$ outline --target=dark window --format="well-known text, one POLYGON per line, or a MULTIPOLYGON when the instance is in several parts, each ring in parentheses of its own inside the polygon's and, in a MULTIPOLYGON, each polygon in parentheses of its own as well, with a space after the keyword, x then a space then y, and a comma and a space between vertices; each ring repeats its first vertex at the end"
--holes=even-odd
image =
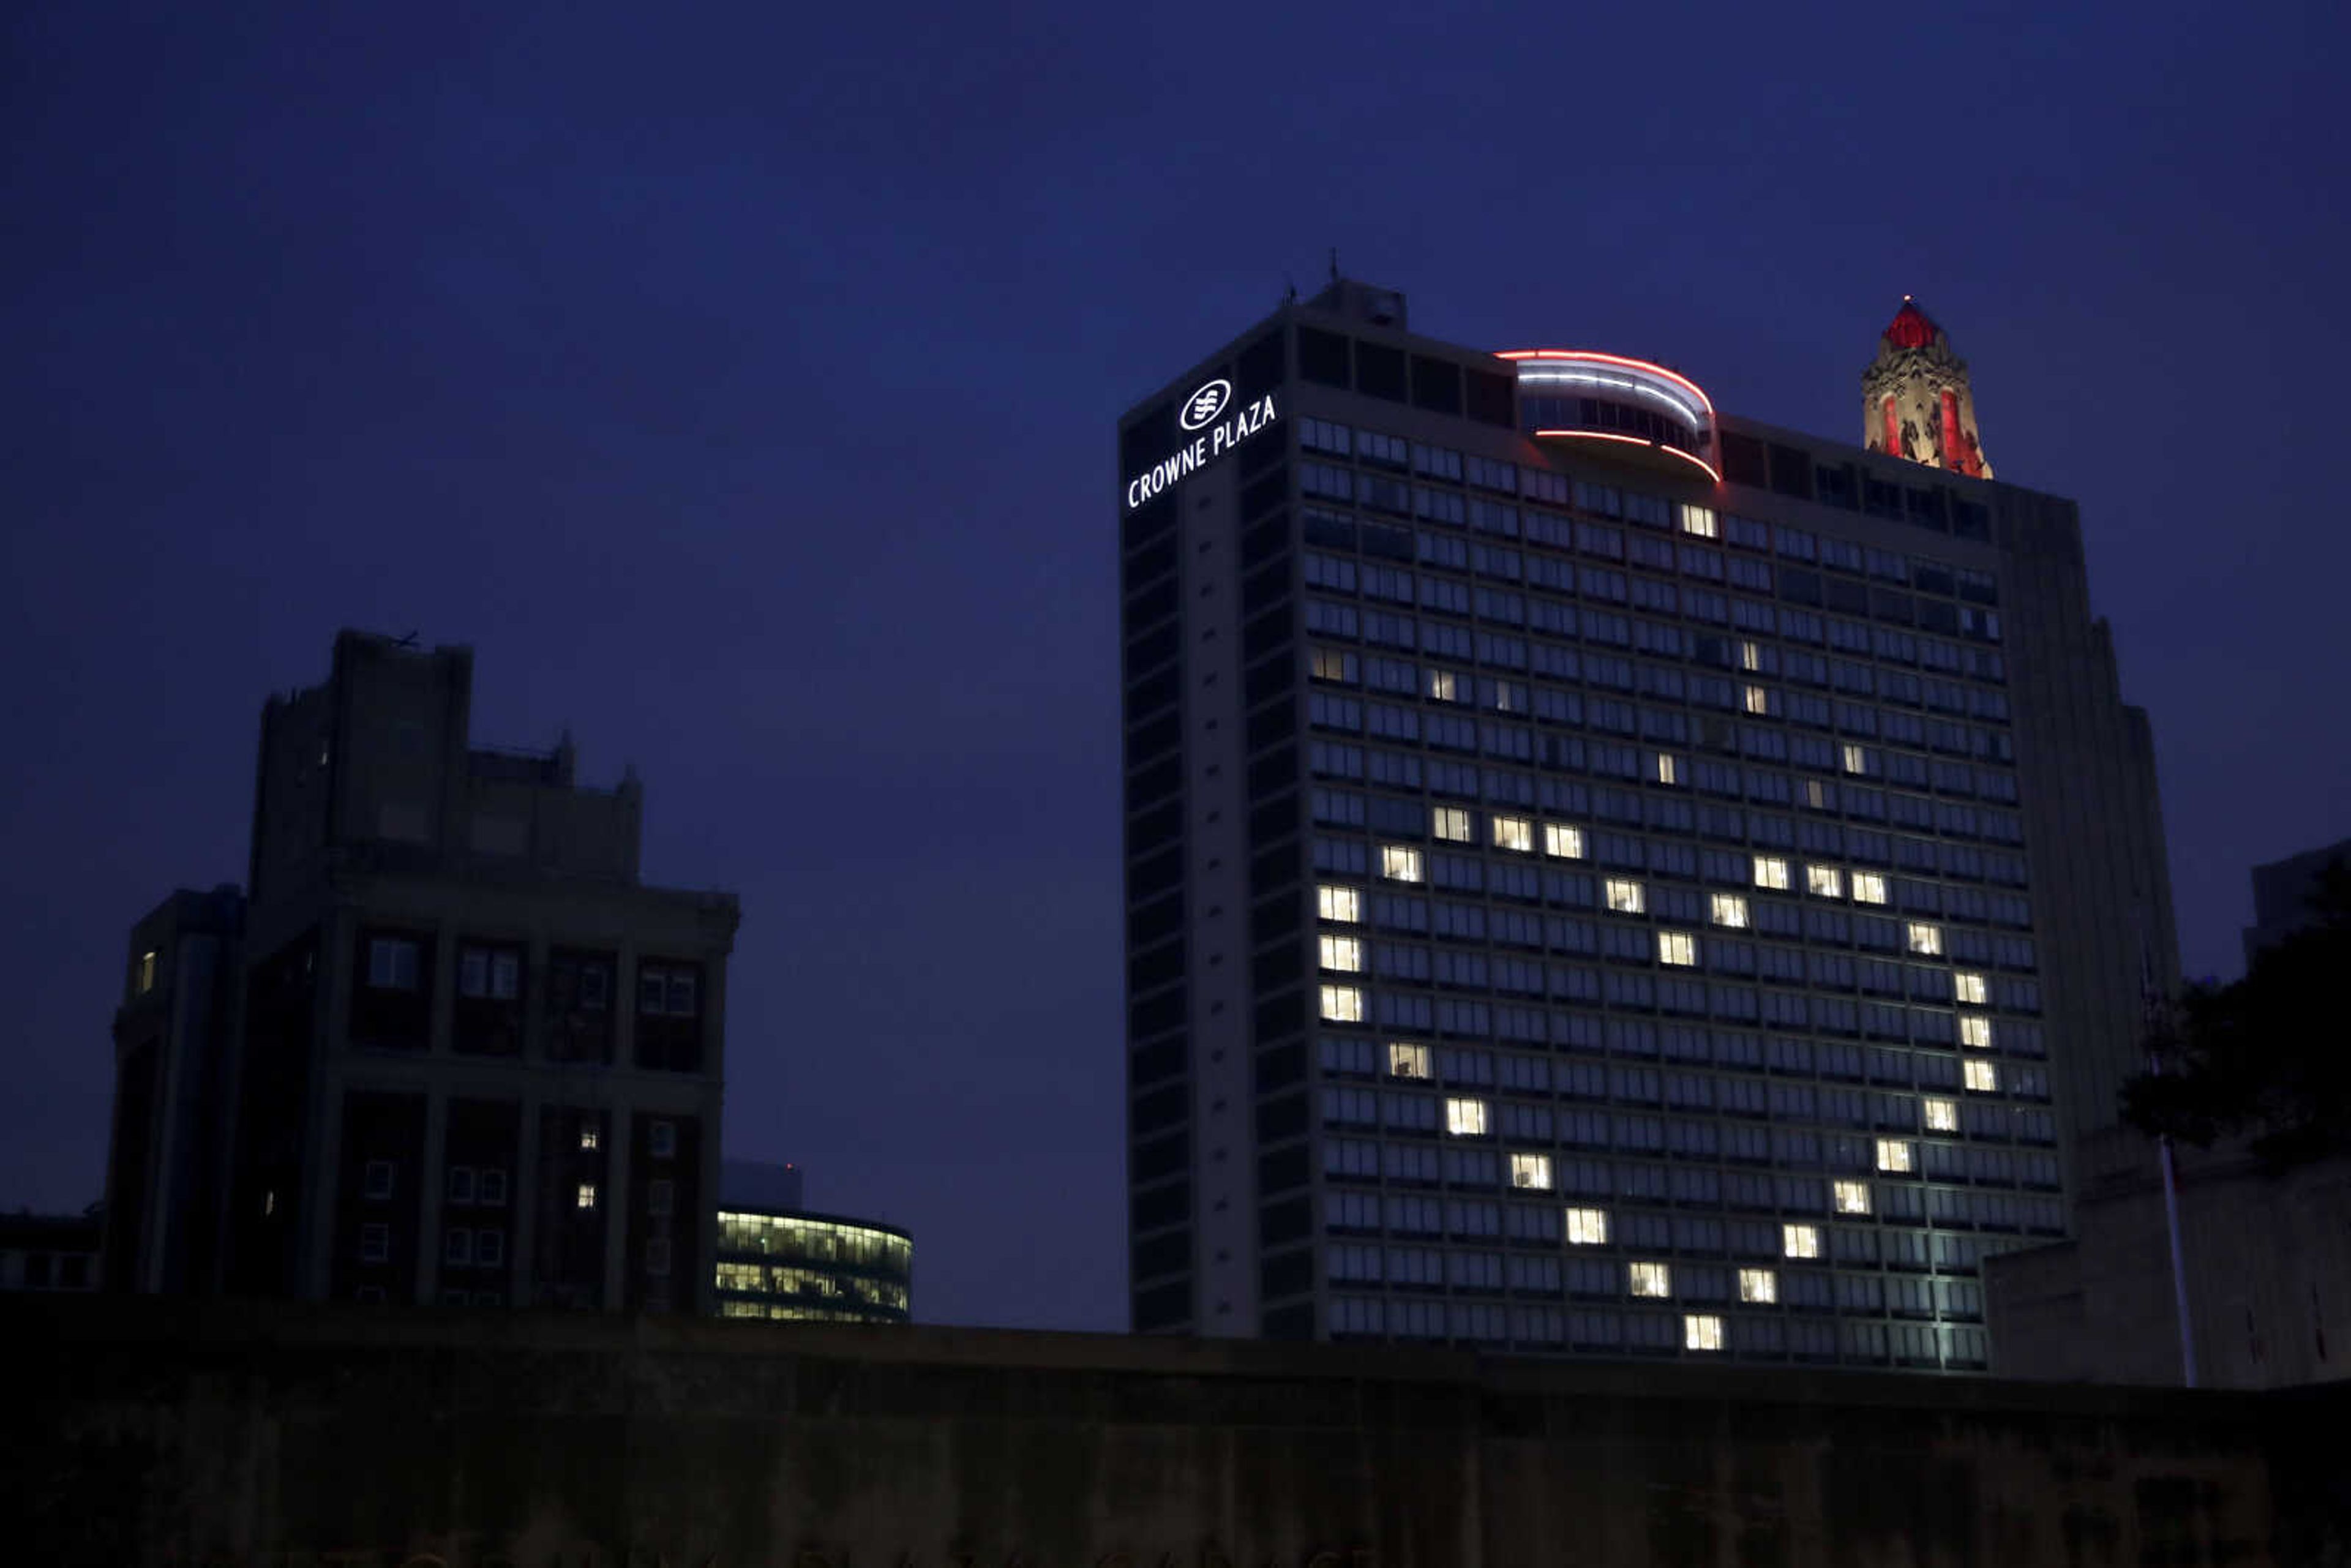
POLYGON ((1769 482, 1769 468, 1764 444, 1751 437, 1724 431, 1719 437, 1725 478, 1729 483, 1753 487, 1765 487, 1769 482))
POLYGON ((1478 422, 1502 428, 1515 428, 1515 376, 1468 369, 1466 372, 1467 387, 1467 411, 1468 417, 1478 422))
POLYGON ((1449 361, 1415 354, 1411 360, 1412 402, 1416 407, 1446 414, 1458 415, 1462 412, 1461 368, 1449 361))
POLYGON ((607 1062, 611 1060, 614 956, 611 954, 557 948, 549 954, 547 980, 546 1052, 554 1061, 607 1062))
POLYGON ((1406 355, 1400 350, 1357 340, 1355 345, 1357 390, 1366 394, 1398 402, 1406 402, 1406 355))
POLYGON ((672 960, 647 960, 638 965, 635 1055, 638 1067, 678 1071, 699 1071, 702 1065, 701 966, 672 960))
POLYGON ((1349 340, 1345 337, 1302 326, 1298 329, 1299 366, 1301 377, 1308 381, 1342 389, 1349 387, 1349 340))
POLYGON ((1249 402, 1276 388, 1286 377, 1284 336, 1278 329, 1264 336, 1243 350, 1238 357, 1234 373, 1236 400, 1249 402))

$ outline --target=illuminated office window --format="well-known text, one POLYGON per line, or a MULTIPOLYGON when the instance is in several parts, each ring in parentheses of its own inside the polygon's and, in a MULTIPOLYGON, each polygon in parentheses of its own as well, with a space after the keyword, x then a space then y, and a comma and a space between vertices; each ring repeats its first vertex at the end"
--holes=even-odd
POLYGON ((1943 950, 1941 931, 1938 925, 1929 923, 1911 922, 1906 926, 1909 951, 1914 954, 1928 956, 1939 956, 1943 950))
POLYGON ((1454 672, 1431 668, 1426 672, 1425 695, 1430 699, 1449 702, 1459 701, 1460 680, 1454 672))
POLYGON ((1710 918, 1713 924, 1728 928, 1743 929, 1750 925, 1748 904, 1744 895, 1717 893, 1710 895, 1710 918))
POLYGON ((1842 760, 1844 771, 1848 774, 1858 775, 1865 771, 1866 760, 1865 748, 1859 745, 1846 744, 1842 747, 1842 760))
POLYGON ((1921 1101, 1925 1125, 1929 1131, 1955 1132, 1959 1126, 1956 1103, 1945 1098, 1928 1097, 1921 1101))
POLYGON ((1318 914, 1322 920, 1337 923, 1353 924, 1361 921, 1360 891, 1347 886, 1322 884, 1318 886, 1318 914))
POLYGON ((1635 1261, 1628 1264, 1629 1292, 1635 1297, 1667 1298, 1671 1292, 1669 1264, 1659 1261, 1635 1261))
POLYGON ((1689 934, 1676 932, 1658 932, 1658 958, 1661 963, 1683 967, 1694 966, 1697 961, 1695 940, 1689 934))
POLYGON ((1758 672, 1761 668, 1759 645, 1751 641, 1742 641, 1739 646, 1739 667, 1745 672, 1758 672))
POLYGON ((1312 678, 1319 680, 1350 682, 1355 679, 1352 656, 1341 651, 1317 647, 1311 652, 1311 674, 1312 678))
POLYGON ((1396 845, 1381 845, 1382 876, 1387 880, 1417 883, 1424 880, 1422 852, 1417 847, 1396 845))
POLYGON ((1321 967, 1326 970, 1350 973, 1360 972, 1363 967, 1362 943, 1356 938, 1325 934, 1321 938, 1321 967))
POLYGON ((1992 1044, 1992 1025, 1989 1019, 1963 1014, 1959 1020, 1960 1042, 1965 1046, 1980 1049, 1990 1049, 1992 1044))
POLYGON ((1681 528, 1685 533, 1696 537, 1714 538, 1719 537, 1719 528, 1715 513, 1711 507, 1685 504, 1680 507, 1681 528))
POLYGON ((1842 872, 1836 867, 1811 865, 1806 868, 1808 892, 1817 896, 1838 898, 1843 896, 1844 887, 1842 872))
POLYGON ((1325 985, 1321 988, 1321 1016, 1325 1021, 1344 1022, 1361 1022, 1364 1018, 1364 998, 1361 988, 1349 986, 1325 985))
POLYGON ((1776 1302, 1776 1273, 1773 1270, 1760 1268, 1743 1268, 1739 1272, 1740 1299, 1743 1303, 1771 1304, 1776 1302))
POLYGON ((1656 757, 1656 777, 1657 781, 1664 784, 1672 785, 1683 782, 1682 770, 1680 760, 1671 755, 1660 753, 1656 757))
POLYGON ((1437 838, 1449 841, 1468 842, 1472 837, 1470 813, 1465 809, 1454 807, 1437 807, 1432 812, 1434 834, 1437 838))
POLYGON ((1985 978, 1980 973, 1957 972, 1953 977, 1957 1000, 1961 1003, 1981 1006, 1987 1004, 1988 991, 1985 978))
POLYGON ((1608 1239, 1608 1220, 1605 1209, 1594 1207, 1570 1207, 1564 1210, 1565 1238, 1568 1245, 1582 1246, 1606 1245, 1608 1239))
POLYGON ((1720 1316, 1712 1314, 1684 1314, 1685 1348, 1691 1351, 1714 1352, 1721 1350, 1723 1343, 1723 1324, 1720 1316))
POLYGON ((1816 779, 1801 780, 1800 803, 1811 809, 1826 810, 1828 800, 1823 783, 1816 779))
POLYGON ((1531 852, 1532 849, 1532 823, 1527 819, 1497 815, 1490 820, 1492 841, 1496 848, 1520 852, 1531 852))
POLYGON ((1766 715, 1770 712, 1769 695, 1766 689, 1760 685, 1750 685, 1743 688, 1744 711, 1751 715, 1766 715))
POLYGON ((134 989, 136 995, 143 996, 152 991, 156 983, 158 955, 156 949, 142 952, 138 961, 134 989))
POLYGON ((1399 1078, 1425 1080, 1431 1076, 1431 1049, 1424 1044, 1393 1041, 1388 1044, 1388 1071, 1391 1075, 1399 1078))
POLYGON ((1458 1136, 1484 1136, 1488 1130, 1488 1105, 1482 1099, 1465 1097, 1450 1097, 1446 1101, 1447 1128, 1448 1134, 1458 1136))
POLYGON ((1986 1061, 1968 1061, 1963 1063, 1965 1087, 1971 1092, 1994 1092, 1999 1089, 1996 1064, 1986 1061))
POLYGON ((1510 1156, 1511 1185, 1516 1188, 1541 1190, 1549 1190, 1552 1185, 1552 1157, 1548 1155, 1537 1153, 1513 1153, 1510 1156))
POLYGON ((1782 1225, 1783 1256, 1792 1259, 1817 1259, 1820 1255, 1820 1238, 1818 1227, 1808 1224, 1787 1223, 1782 1225))
POLYGON ((1833 1199, 1835 1211, 1840 1214, 1865 1215, 1871 1213, 1870 1193, 1866 1182, 1844 1180, 1833 1182, 1833 1199))
POLYGON ((1856 871, 1853 875, 1853 895, 1855 901, 1876 904, 1885 904, 1887 901, 1886 880, 1882 873, 1856 871))
POLYGON ((578 1183, 574 1206, 580 1209, 592 1209, 598 1206, 598 1188, 596 1184, 591 1182, 578 1183))
POLYGON ((1790 885, 1790 863, 1784 857, 1756 856, 1753 862, 1753 883, 1760 888, 1785 891, 1790 885))
POLYGON ((578 1146, 581 1151, 595 1151, 600 1145, 600 1130, 593 1123, 583 1123, 579 1129, 578 1146))
POLYGON ((1583 859, 1585 852, 1583 832, 1580 828, 1547 822, 1543 826, 1545 853, 1556 858, 1583 859))
POLYGON ((1614 912, 1637 914, 1645 912, 1645 902, 1642 884, 1635 880, 1612 878, 1605 880, 1604 890, 1608 908, 1614 912))
POLYGON ((1892 1173, 1908 1173, 1915 1167, 1912 1145, 1906 1140, 1882 1138, 1876 1141, 1876 1155, 1877 1169, 1892 1173))

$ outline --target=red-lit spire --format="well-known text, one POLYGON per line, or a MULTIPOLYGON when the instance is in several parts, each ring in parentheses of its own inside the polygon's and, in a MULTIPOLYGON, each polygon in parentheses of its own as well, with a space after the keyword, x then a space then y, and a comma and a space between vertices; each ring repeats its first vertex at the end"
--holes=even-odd
POLYGON ((1930 345, 1940 333, 1940 329, 1916 304, 1911 296, 1907 295, 1883 336, 1896 349, 1918 349, 1930 345))

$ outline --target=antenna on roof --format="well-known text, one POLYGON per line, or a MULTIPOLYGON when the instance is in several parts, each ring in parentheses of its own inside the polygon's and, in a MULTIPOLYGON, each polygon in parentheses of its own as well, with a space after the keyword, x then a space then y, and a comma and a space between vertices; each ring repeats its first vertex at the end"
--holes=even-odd
POLYGON ((1334 284, 1340 280, 1337 249, 1333 246, 1329 252, 1330 280, 1334 284))
POLYGON ((413 630, 394 641, 394 647, 403 649, 413 649, 418 645, 419 631, 413 630))
POLYGON ((1294 281, 1290 275, 1285 274, 1285 294, 1282 300, 1286 304, 1294 303, 1298 298, 1298 292, 1294 281))

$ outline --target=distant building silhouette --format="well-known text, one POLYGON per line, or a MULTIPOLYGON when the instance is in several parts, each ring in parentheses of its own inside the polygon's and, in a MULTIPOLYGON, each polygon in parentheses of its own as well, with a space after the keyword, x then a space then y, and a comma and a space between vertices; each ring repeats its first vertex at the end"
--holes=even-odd
POLYGON ((2311 902, 2318 889, 2320 873, 2337 862, 2351 867, 2351 838, 2253 867, 2252 874, 2255 905, 2255 924, 2242 934, 2248 965, 2263 949, 2314 924, 2311 902))
POLYGON ((0 1292, 95 1291, 101 1283, 102 1218, 95 1209, 82 1215, 0 1214, 0 1292))

